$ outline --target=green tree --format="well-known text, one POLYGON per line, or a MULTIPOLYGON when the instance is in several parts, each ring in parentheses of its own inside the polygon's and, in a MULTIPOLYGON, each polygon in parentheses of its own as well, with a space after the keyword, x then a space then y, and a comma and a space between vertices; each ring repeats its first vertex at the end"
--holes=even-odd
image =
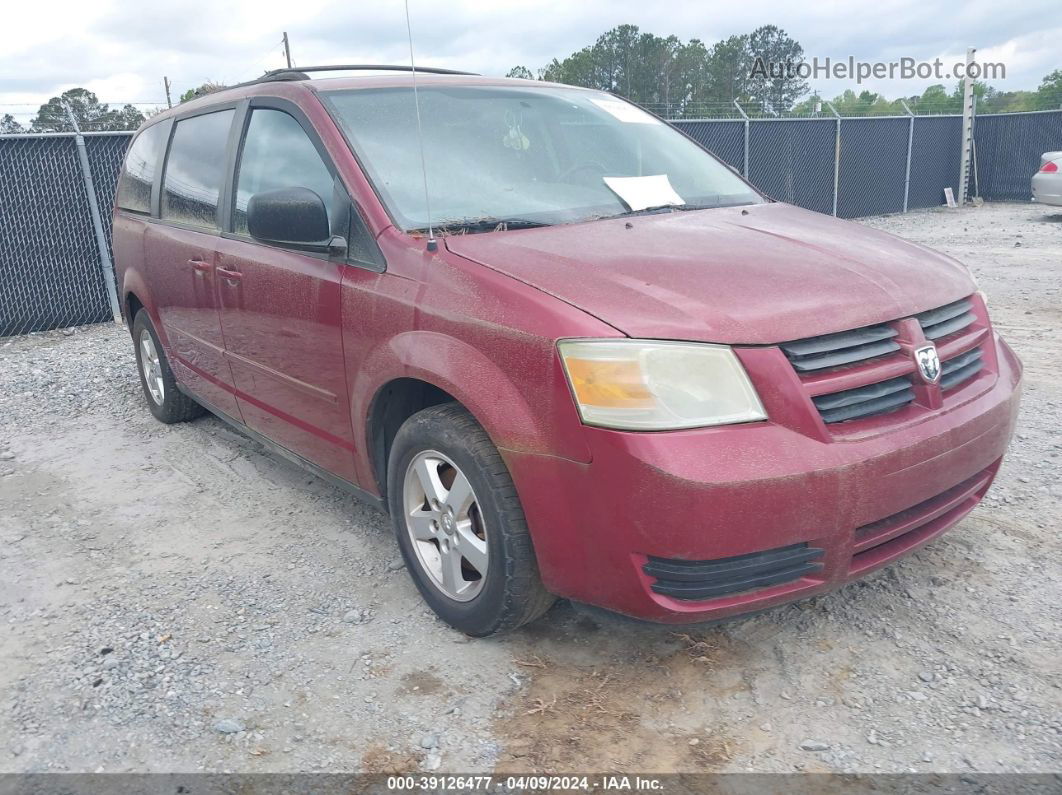
POLYGON ((1051 109, 1062 108, 1062 69, 1057 69, 1044 77, 1036 93, 1035 104, 1037 109, 1051 109))
POLYGON ((703 101, 712 105, 721 106, 731 105, 735 99, 742 103, 747 103, 750 99, 750 76, 752 60, 748 35, 732 36, 713 45, 707 54, 704 73, 703 101))
POLYGON ((112 111, 117 126, 112 129, 136 130, 146 119, 146 115, 134 106, 130 104, 126 104, 119 110, 112 111))
POLYGON ((209 81, 195 88, 189 89, 180 96, 179 101, 182 103, 190 101, 200 97, 226 89, 229 86, 213 81, 209 81))
POLYGON ((1039 96, 1037 92, 1023 90, 1004 92, 991 89, 978 104, 978 113, 999 113, 1028 111, 1042 109, 1039 103, 1039 96))
POLYGON ((120 109, 112 110, 108 104, 101 103, 94 93, 79 87, 67 91, 58 97, 54 97, 40 107, 37 114, 31 123, 31 130, 35 132, 69 132, 73 131, 64 106, 69 107, 80 128, 84 131, 119 130, 135 130, 145 119, 144 115, 132 105, 126 105, 120 109))
POLYGON ((679 108, 673 114, 679 116, 694 116, 703 115, 703 105, 707 101, 708 63, 708 49, 700 39, 692 39, 684 45, 680 45, 675 54, 672 64, 672 78, 671 101, 679 103, 679 108))
POLYGON ((5 114, 0 120, 0 134, 15 134, 25 132, 23 126, 10 114, 5 114))
POLYGON ((805 60, 802 46, 782 29, 772 25, 765 25, 753 31, 747 38, 748 53, 750 57, 748 88, 753 100, 761 103, 764 109, 776 114, 789 111, 797 99, 808 91, 808 82, 796 74, 796 68, 805 60), (759 69, 752 75, 753 67, 768 65, 766 75, 759 69))
POLYGON ((80 128, 87 130, 97 129, 105 122, 110 107, 100 102, 95 94, 83 88, 73 88, 41 105, 36 116, 31 122, 31 129, 35 132, 69 132, 73 131, 64 106, 68 105, 80 128))
POLYGON ((506 75, 507 78, 529 79, 534 79, 533 73, 525 66, 520 65, 512 68, 506 75))
POLYGON ((803 60, 803 48, 782 30, 774 26, 765 26, 748 35, 732 36, 708 47, 701 40, 692 39, 684 43, 675 35, 663 37, 643 32, 635 25, 621 25, 602 34, 594 43, 561 60, 555 59, 539 72, 542 79, 614 92, 640 104, 678 116, 716 112, 730 106, 734 99, 747 103, 753 98, 774 112, 786 111, 807 89, 806 82, 792 73, 792 68, 803 60), (784 73, 778 77, 767 76, 757 82, 750 75, 754 58, 758 53, 764 60, 782 65, 784 73))
POLYGON ((927 114, 953 113, 961 110, 961 101, 957 104, 944 85, 937 84, 927 87, 912 105, 912 110, 918 113, 927 114))

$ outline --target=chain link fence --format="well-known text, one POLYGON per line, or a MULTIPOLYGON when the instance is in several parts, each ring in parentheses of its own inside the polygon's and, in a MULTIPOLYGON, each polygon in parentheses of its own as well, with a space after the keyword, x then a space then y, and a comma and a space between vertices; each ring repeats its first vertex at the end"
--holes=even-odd
MULTIPOLYGON (((87 189, 73 134, 0 136, 0 336, 104 321, 112 318, 110 299, 105 288, 100 252, 89 207, 87 189)), ((108 246, 110 242, 110 212, 120 166, 131 133, 97 134, 85 134, 85 145, 108 246)))
POLYGON ((1028 200, 1030 188, 1029 179, 1039 166, 1042 152, 1062 150, 1062 110, 975 116, 975 148, 974 187, 986 198, 1013 201, 1028 200))
MULTIPOLYGON (((827 214, 848 218, 941 206, 948 186, 959 196, 962 116, 848 117, 680 120, 671 123, 709 149, 770 197, 827 214)), ((0 136, 0 336, 109 320, 112 312, 74 134, 0 136)), ((969 193, 987 200, 1028 201, 1031 179, 1043 151, 1062 150, 1062 114, 1061 110, 976 116, 974 131, 975 151, 969 193)), ((85 133, 84 140, 107 247, 110 243, 110 214, 118 173, 131 133, 85 133)))
MULTIPOLYGON (((945 188, 950 188, 957 198, 960 194, 962 117, 958 115, 910 116, 841 118, 776 118, 679 120, 671 122, 749 178, 755 186, 773 198, 846 219, 943 205, 945 188)), ((976 115, 974 125, 974 151, 968 195, 996 201, 1029 201, 1031 177, 1038 167, 1042 152, 1062 149, 1062 110, 976 115)))

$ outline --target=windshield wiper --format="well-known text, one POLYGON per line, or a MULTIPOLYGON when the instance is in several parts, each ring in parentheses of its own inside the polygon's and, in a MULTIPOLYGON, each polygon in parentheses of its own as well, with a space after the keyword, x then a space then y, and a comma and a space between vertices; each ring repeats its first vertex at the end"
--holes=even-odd
POLYGON ((599 219, 617 218, 644 215, 658 214, 668 211, 690 211, 712 209, 717 209, 752 204, 743 198, 737 201, 721 201, 709 203, 675 205, 669 204, 657 205, 637 210, 633 210, 605 216, 600 216, 599 219))
POLYGON ((637 210, 631 210, 615 214, 600 217, 603 219, 608 218, 613 218, 628 217, 642 215, 657 214, 666 211, 685 211, 709 209, 715 209, 721 205, 711 204, 691 204, 677 205, 666 204, 662 205, 657 205, 637 210))
MULTIPOLYGON (((434 230, 450 234, 456 234, 499 231, 504 231, 551 226, 546 222, 520 218, 505 218, 485 217, 481 218, 452 220, 441 221, 434 226, 434 230)), ((412 232, 427 232, 426 228, 410 230, 412 232)))

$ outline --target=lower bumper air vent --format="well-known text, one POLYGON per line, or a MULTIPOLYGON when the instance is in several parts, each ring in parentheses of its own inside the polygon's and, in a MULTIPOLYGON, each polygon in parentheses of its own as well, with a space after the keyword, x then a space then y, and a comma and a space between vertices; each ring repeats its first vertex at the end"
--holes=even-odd
POLYGON ((705 600, 794 581, 807 574, 821 569, 823 564, 817 560, 823 556, 823 550, 801 543, 770 550, 714 560, 698 561, 650 557, 642 570, 656 581, 651 586, 654 592, 682 600, 705 600))

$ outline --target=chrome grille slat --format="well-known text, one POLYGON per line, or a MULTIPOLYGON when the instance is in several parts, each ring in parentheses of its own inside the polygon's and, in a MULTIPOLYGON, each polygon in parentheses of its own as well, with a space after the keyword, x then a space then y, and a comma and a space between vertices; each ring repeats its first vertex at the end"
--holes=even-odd
POLYGON ((900 345, 892 340, 888 340, 807 357, 790 357, 790 361, 795 369, 799 372, 809 372, 858 362, 895 352, 900 349, 900 345))
POLYGON ((887 325, 878 325, 783 343, 780 346, 794 368, 801 373, 805 373, 862 361, 898 351, 900 347, 892 338, 897 335, 896 330, 887 325))
POLYGON ((976 348, 942 363, 942 372, 940 384, 942 390, 949 390, 969 380, 984 368, 981 348, 976 348))
POLYGON ((908 381, 908 386, 901 391, 894 392, 882 397, 872 399, 834 409, 820 409, 819 413, 825 423, 829 424, 878 415, 897 410, 911 403, 914 399, 914 393, 908 381))
POLYGON ((911 383, 907 377, 898 377, 866 386, 820 396, 814 397, 813 402, 820 411, 840 408, 881 398, 910 389, 911 383))
POLYGON ((971 311, 935 325, 925 328, 924 333, 927 339, 931 340, 935 340, 964 329, 973 323, 976 318, 971 311))
POLYGON ((914 316, 921 326, 927 339, 933 340, 938 339, 963 329, 972 324, 977 319, 972 310, 972 302, 968 299, 963 299, 939 308, 920 313, 914 316))
POLYGON ((887 326, 872 326, 855 330, 831 334, 785 343, 781 346, 786 353, 796 356, 805 356, 810 354, 823 353, 889 339, 898 335, 895 330, 887 326))
POLYGON ((981 349, 978 347, 943 362, 942 363, 942 374, 945 376, 952 372, 961 368, 973 361, 981 358, 981 349))

